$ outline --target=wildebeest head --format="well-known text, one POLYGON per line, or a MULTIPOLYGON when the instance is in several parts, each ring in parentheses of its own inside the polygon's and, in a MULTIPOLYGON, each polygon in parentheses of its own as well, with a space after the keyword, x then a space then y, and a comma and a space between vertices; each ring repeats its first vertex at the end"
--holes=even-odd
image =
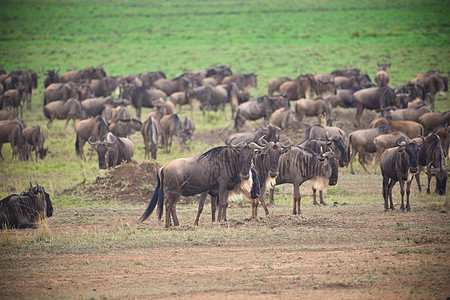
POLYGON ((281 154, 285 153, 290 150, 291 146, 292 146, 292 142, 288 139, 290 144, 287 146, 284 145, 280 142, 268 142, 265 140, 265 136, 263 136, 258 140, 258 144, 263 145, 264 147, 263 151, 267 153, 267 158, 269 162, 269 176, 275 179, 278 175, 279 171, 278 165, 281 154))
POLYGON ((328 131, 326 133, 326 140, 330 142, 331 142, 331 146, 335 149, 334 151, 335 153, 339 153, 338 158, 339 156, 339 167, 343 167, 347 165, 349 161, 349 154, 346 148, 344 141, 341 136, 337 135, 337 134, 330 137, 328 131))
POLYGON ((405 141, 405 140, 400 143, 398 138, 396 142, 398 146, 398 152, 400 153, 404 152, 407 156, 409 168, 409 172, 411 172, 411 174, 415 174, 418 172, 419 168, 419 152, 420 150, 419 145, 420 145, 424 142, 424 138, 422 136, 422 142, 418 143, 418 142, 414 140, 412 141, 405 141))
POLYGON ((91 136, 88 141, 91 145, 96 146, 96 150, 98 155, 99 167, 101 169, 107 169, 109 166, 109 160, 110 152, 114 152, 114 150, 111 146, 118 140, 112 134, 108 134, 105 139, 101 142, 102 141, 94 141, 91 136))
POLYGON ((441 170, 436 170, 436 176, 435 174, 436 180, 436 190, 434 191, 440 195, 445 195, 446 193, 446 188, 447 180, 448 176, 447 171, 445 168, 441 170))
POLYGON ((256 148, 260 149, 260 147, 254 143, 247 144, 247 143, 243 141, 236 144, 233 143, 233 140, 230 140, 229 146, 232 150, 239 153, 238 160, 238 172, 239 172, 238 176, 240 180, 248 180, 250 176, 250 171, 252 167, 253 163, 253 159, 256 148))
POLYGON ((44 203, 45 201, 45 207, 46 207, 45 211, 45 215, 47 218, 52 216, 53 214, 53 208, 49 195, 45 190, 43 186, 40 186, 35 180, 36 185, 37 186, 33 187, 31 181, 30 184, 29 195, 30 195, 36 199, 38 199, 44 203))
POLYGON ((329 185, 332 186, 336 185, 338 180, 338 163, 334 152, 332 151, 328 151, 324 153, 322 147, 320 153, 317 157, 317 159, 323 163, 323 167, 328 168, 329 172, 329 185))

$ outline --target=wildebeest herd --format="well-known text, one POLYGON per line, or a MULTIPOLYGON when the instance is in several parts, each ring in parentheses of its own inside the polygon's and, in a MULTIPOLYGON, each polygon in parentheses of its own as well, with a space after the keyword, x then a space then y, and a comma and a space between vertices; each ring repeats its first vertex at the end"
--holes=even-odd
MULTIPOLYGON (((448 91, 448 79, 436 70, 418 74, 407 83, 394 89, 390 87, 388 69, 392 64, 378 63, 379 70, 373 83, 368 74, 354 68, 319 74, 300 74, 297 78, 277 77, 268 81, 268 93, 250 101, 250 91, 257 86, 257 74, 233 73, 230 67, 222 65, 185 73, 169 80, 162 71, 119 76, 108 76, 102 67, 70 70, 59 76, 60 69, 45 71, 43 112, 48 119, 48 129, 55 119, 66 120, 64 131, 72 118, 75 132, 75 151, 80 158, 86 160, 82 147, 87 141, 97 153, 100 169, 112 168, 132 159, 135 146, 128 137, 135 132, 141 131, 146 158, 156 160, 158 148, 170 153, 173 136, 177 137, 179 149, 183 151, 189 144, 195 130, 193 110, 197 107, 203 111, 225 109, 225 105, 230 104, 235 132, 225 140, 225 145, 213 148, 200 155, 176 159, 161 167, 157 174, 157 185, 149 204, 139 221, 147 219, 157 206, 160 219, 165 205, 166 227, 179 225, 175 206, 180 196, 201 195, 195 224, 197 225, 206 197, 210 194, 213 221, 218 206, 218 221, 226 220, 227 203, 236 193, 252 199, 252 217, 256 217, 259 202, 269 214, 264 197, 266 189, 270 189, 270 204, 273 204, 274 185, 289 183, 293 185, 293 214, 301 214, 299 186, 307 180, 312 184, 314 204, 324 204, 323 193, 327 186, 338 184, 339 167, 349 166, 354 174, 353 163, 357 153, 359 162, 367 173, 365 165, 371 154, 376 154, 375 161, 381 168, 385 209, 393 209, 392 188, 399 181, 402 201, 401 210, 410 210, 410 187, 414 176, 421 191, 419 175, 425 168, 428 178, 427 194, 431 192, 430 183, 432 176, 436 176, 436 193, 445 194, 448 169, 445 164, 450 144, 450 111, 434 112, 436 94, 448 91), (354 120, 355 131, 347 133, 341 128, 333 127, 333 108, 338 107, 357 109, 354 120), (306 140, 295 146, 287 136, 288 144, 282 144, 279 137, 289 128, 305 128, 306 140), (374 110, 380 114, 367 128, 361 128, 361 120, 364 110, 374 110), (263 119, 265 124, 253 131, 245 131, 245 122, 263 119), (181 118, 179 113, 183 105, 190 105, 191 117, 181 118), (155 109, 141 121, 142 106, 155 109), (305 117, 317 117, 318 124, 305 124, 305 117), (136 119, 129 110, 130 106, 136 109, 136 119), (403 202, 406 183, 406 206, 403 202), (290 101, 295 101, 293 110, 290 101), (320 200, 315 200, 318 191, 320 200)), ((32 90, 37 88, 38 73, 30 71, 11 71, 0 70, 0 158, 3 143, 11 143, 13 157, 22 160, 32 159, 34 150, 36 160, 44 158, 49 150, 44 147, 45 139, 39 126, 26 127, 22 119, 22 108, 25 102, 30 110, 32 90)), ((38 185, 25 194, 9 196, 0 202, 1 224, 8 226, 31 226, 37 217, 23 211, 19 213, 14 203, 35 201, 41 218, 52 214, 50 199, 42 187, 38 185)))

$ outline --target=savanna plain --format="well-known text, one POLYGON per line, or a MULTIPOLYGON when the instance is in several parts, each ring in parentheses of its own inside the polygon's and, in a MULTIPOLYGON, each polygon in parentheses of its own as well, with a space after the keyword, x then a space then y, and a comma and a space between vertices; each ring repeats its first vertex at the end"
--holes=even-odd
MULTIPOLYGON (((0 65, 6 70, 30 69, 42 72, 38 87, 34 92, 31 110, 24 109, 23 119, 28 126, 41 125, 51 154, 38 162, 11 160, 11 147, 6 143, 2 150, 5 160, 0 162, 0 196, 23 192, 34 179, 49 192, 54 208, 53 216, 44 221, 35 229, 1 229, 0 234, 0 299, 146 299, 151 298, 278 299, 445 299, 450 297, 449 196, 434 193, 434 180, 431 194, 420 194, 414 181, 411 196, 412 212, 400 213, 400 195, 398 183, 394 189, 395 212, 384 212, 381 174, 378 166, 370 165, 368 175, 355 160, 356 174, 352 175, 347 167, 341 168, 337 185, 329 188, 325 196, 326 205, 312 206, 311 187, 307 182, 301 186, 303 216, 292 215, 292 185, 276 186, 275 203, 267 217, 260 207, 258 218, 251 219, 251 204, 244 200, 230 203, 227 222, 212 223, 208 202, 197 227, 193 226, 199 197, 182 198, 177 207, 181 226, 166 230, 155 214, 138 224, 155 188, 157 168, 175 158, 200 154, 223 142, 233 129, 230 110, 207 113, 204 119, 199 109, 195 110, 196 129, 190 149, 181 153, 175 145, 170 154, 159 152, 157 162, 144 159, 142 135, 138 132, 130 137, 136 147, 133 161, 111 170, 100 170, 95 156, 84 163, 75 153, 75 132, 71 125, 64 131, 64 121, 56 121, 49 130, 43 112, 43 70, 61 68, 61 73, 68 69, 103 66, 108 75, 122 75, 161 70, 170 78, 214 65, 228 64, 235 73, 257 73, 258 86, 250 92, 252 100, 267 93, 267 80, 280 76, 296 77, 301 73, 325 73, 340 68, 358 67, 373 79, 377 69, 377 62, 391 62, 389 86, 405 85, 416 73, 436 69, 446 74, 450 68, 449 4, 445 1, 201 1, 1 1, 0 65)), ((335 125, 353 132, 354 109, 335 108, 335 125)), ((304 129, 282 132, 281 137, 299 143, 305 138, 304 129)), ((448 93, 436 97, 436 111, 450 110, 448 93)), ((363 126, 367 126, 376 113, 363 112, 363 126)), ((248 131, 264 123, 257 120, 246 124, 248 131)), ((184 107, 179 116, 190 115, 190 110, 184 107)), ((311 124, 317 121, 312 118, 305 121, 311 124)), ((144 116, 152 109, 144 109, 144 116)))

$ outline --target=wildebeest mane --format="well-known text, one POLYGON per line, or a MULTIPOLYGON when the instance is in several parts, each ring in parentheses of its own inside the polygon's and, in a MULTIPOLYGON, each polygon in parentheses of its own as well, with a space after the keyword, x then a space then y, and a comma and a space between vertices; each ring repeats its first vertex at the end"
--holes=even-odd
POLYGON ((213 148, 202 154, 197 158, 197 161, 206 160, 210 160, 212 159, 220 153, 226 146, 220 146, 213 148))
POLYGON ((317 156, 317 152, 316 154, 312 149, 308 147, 304 147, 299 145, 295 145, 292 147, 295 147, 305 151, 311 154, 312 156, 313 154, 313 157, 317 156))

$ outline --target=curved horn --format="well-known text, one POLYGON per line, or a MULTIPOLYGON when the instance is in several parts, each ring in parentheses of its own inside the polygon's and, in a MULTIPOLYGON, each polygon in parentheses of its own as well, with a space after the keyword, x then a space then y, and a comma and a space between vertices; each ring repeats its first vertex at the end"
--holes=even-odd
POLYGON ((92 136, 90 136, 88 140, 88 142, 92 145, 100 144, 100 141, 96 141, 90 140, 94 137, 92 136))
POLYGON ((401 136, 397 138, 396 141, 396 145, 398 146, 402 146, 406 144, 406 142, 403 136, 401 136), (399 139, 400 140, 403 139, 403 141, 399 143, 399 139))
POLYGON ((256 149, 265 150, 266 148, 266 146, 261 146, 253 142, 252 142, 249 144, 247 145, 252 149, 256 149))
POLYGON ((277 142, 277 145, 283 148, 291 148, 293 144, 291 140, 287 137, 285 138, 287 138, 289 142, 289 146, 288 144, 287 146, 282 144, 281 142, 277 142))
POLYGON ((416 142, 419 147, 421 145, 425 142, 425 138, 423 136, 419 136, 420 139, 421 137, 422 142, 418 143, 420 142, 416 142))
POLYGON ((268 142, 264 139, 266 135, 261 136, 258 140, 258 144, 263 146, 266 147, 267 147, 268 142))
POLYGON ((113 134, 109 134, 106 136, 106 140, 108 144, 112 144, 116 143, 117 139, 113 134))
POLYGON ((233 144, 233 142, 236 138, 237 137, 233 138, 229 143, 229 146, 235 148, 240 148, 245 146, 248 144, 244 141, 242 141, 236 144, 233 144))

